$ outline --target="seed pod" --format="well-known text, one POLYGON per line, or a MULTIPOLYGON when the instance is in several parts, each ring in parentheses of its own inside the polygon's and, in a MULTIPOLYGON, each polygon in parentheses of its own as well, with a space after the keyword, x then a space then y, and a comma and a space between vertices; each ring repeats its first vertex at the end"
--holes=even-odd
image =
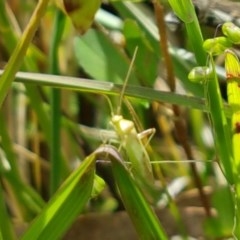
POLYGON ((94 19, 95 14, 99 8, 101 4, 101 0, 56 0, 56 4, 65 12, 65 14, 69 16, 74 26, 78 31, 80 34, 84 34, 90 27, 94 19))
POLYGON ((197 66, 199 67, 194 67, 190 72, 188 76, 188 79, 193 82, 199 83, 203 83, 210 75, 211 73, 211 69, 209 67, 205 66, 197 66))
POLYGON ((222 25, 222 31, 227 38, 228 36, 228 38, 232 43, 236 44, 240 44, 240 28, 236 26, 236 25, 231 22, 227 22, 222 25))
POLYGON ((206 52, 212 55, 218 55, 224 52, 224 51, 232 46, 232 43, 227 39, 229 38, 223 37, 215 37, 217 38, 213 38, 205 40, 203 44, 203 47, 206 52))

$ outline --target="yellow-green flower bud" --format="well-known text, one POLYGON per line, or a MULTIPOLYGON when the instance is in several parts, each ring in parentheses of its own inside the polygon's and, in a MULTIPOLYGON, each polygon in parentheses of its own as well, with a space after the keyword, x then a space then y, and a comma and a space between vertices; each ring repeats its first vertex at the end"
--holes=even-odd
POLYGON ((223 32, 225 36, 227 36, 230 41, 235 44, 240 44, 240 28, 236 26, 236 25, 231 22, 227 22, 223 24, 222 28, 222 32, 223 32))
POLYGON ((197 66, 199 67, 194 67, 190 72, 188 75, 188 79, 193 82, 199 83, 203 83, 211 73, 211 69, 209 67, 205 66, 197 66))
POLYGON ((218 55, 224 52, 224 51, 232 46, 232 43, 227 39, 229 38, 223 37, 215 37, 217 38, 213 38, 205 40, 203 44, 203 47, 206 52, 212 55, 218 55))

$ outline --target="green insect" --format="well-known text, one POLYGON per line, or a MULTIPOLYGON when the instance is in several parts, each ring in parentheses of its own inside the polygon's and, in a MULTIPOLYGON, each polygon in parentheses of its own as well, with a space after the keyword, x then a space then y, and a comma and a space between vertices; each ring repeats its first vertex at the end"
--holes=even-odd
POLYGON ((120 113, 121 107, 123 100, 124 96, 124 92, 130 75, 137 52, 137 48, 136 47, 126 78, 120 95, 118 109, 117 114, 113 114, 110 122, 114 129, 117 135, 121 142, 120 147, 125 151, 129 161, 131 164, 131 170, 132 174, 138 185, 145 194, 149 201, 155 201, 159 191, 154 184, 154 179, 151 162, 144 143, 143 139, 148 136, 152 137, 156 130, 152 128, 144 131, 140 133, 138 133, 133 121, 124 118, 120 113))

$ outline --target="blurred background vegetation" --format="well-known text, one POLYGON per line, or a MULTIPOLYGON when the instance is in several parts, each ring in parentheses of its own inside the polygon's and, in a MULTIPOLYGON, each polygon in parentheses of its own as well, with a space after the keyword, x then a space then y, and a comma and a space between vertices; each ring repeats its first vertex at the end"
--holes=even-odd
MULTIPOLYGON (((124 104, 121 110, 122 115, 127 119, 134 121, 139 132, 149 128, 155 128, 156 132, 151 141, 149 151, 157 184, 162 190, 158 201, 154 206, 168 236, 180 235, 206 239, 224 238, 232 235, 234 216, 234 207, 228 187, 217 162, 212 131, 206 101, 206 84, 189 82, 188 72, 197 65, 185 26, 171 9, 167 1, 160 1, 159 5, 150 1, 134 2, 128 1, 103 1, 92 25, 83 35, 74 27, 70 18, 66 16, 51 2, 27 51, 16 78, 2 106, 0 117, 0 137, 1 207, 7 207, 6 213, 20 234, 28 228, 28 223, 34 219, 63 182, 83 160, 103 143, 110 143, 116 146, 120 144, 109 122, 117 110, 121 89, 127 74, 134 50, 138 45, 138 51, 125 93, 131 103, 132 108, 124 104), (108 95, 112 106, 110 106, 104 95, 108 95)), ((75 224, 64 238, 69 239, 124 239, 136 239, 134 230, 126 225, 127 215, 118 215, 124 208, 109 167, 100 162, 96 166, 96 173, 106 181, 105 188, 100 187, 96 196, 92 198, 84 209, 85 216, 75 224), (99 236, 94 238, 94 228, 99 236), (117 234, 123 231, 126 235, 117 234), (103 221, 106 226, 99 225, 103 221)), ((4 69, 16 46, 36 6, 37 1, 10 0, 6 1, 0 0, 0 68, 4 69)), ((240 6, 238 2, 226 1, 207 1, 193 1, 204 39, 222 34, 216 27, 226 21, 233 21, 236 25, 240 25, 239 14, 236 10, 240 6)), ((223 64, 224 60, 221 55, 216 60, 219 79, 223 98, 226 98, 226 85, 223 64)))

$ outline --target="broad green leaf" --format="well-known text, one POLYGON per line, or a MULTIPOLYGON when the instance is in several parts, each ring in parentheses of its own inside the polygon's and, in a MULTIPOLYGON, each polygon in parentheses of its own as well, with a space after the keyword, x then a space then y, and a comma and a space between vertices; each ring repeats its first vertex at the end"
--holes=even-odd
MULTIPOLYGON (((130 61, 128 59, 104 34, 91 29, 84 36, 74 38, 74 44, 75 54, 79 64, 84 70, 84 71, 95 79, 117 83, 122 83, 126 76, 129 66, 130 61)), ((137 80, 132 73, 129 80, 129 84, 137 83, 137 80)))
POLYGON ((143 32, 140 28, 136 21, 128 19, 124 22, 124 27, 123 32, 126 39, 126 46, 127 50, 133 53, 136 46, 138 46, 138 50, 135 62, 136 69, 136 73, 139 78, 144 84, 145 85, 149 86, 153 86, 157 76, 157 70, 159 61, 158 52, 153 48, 143 32))

